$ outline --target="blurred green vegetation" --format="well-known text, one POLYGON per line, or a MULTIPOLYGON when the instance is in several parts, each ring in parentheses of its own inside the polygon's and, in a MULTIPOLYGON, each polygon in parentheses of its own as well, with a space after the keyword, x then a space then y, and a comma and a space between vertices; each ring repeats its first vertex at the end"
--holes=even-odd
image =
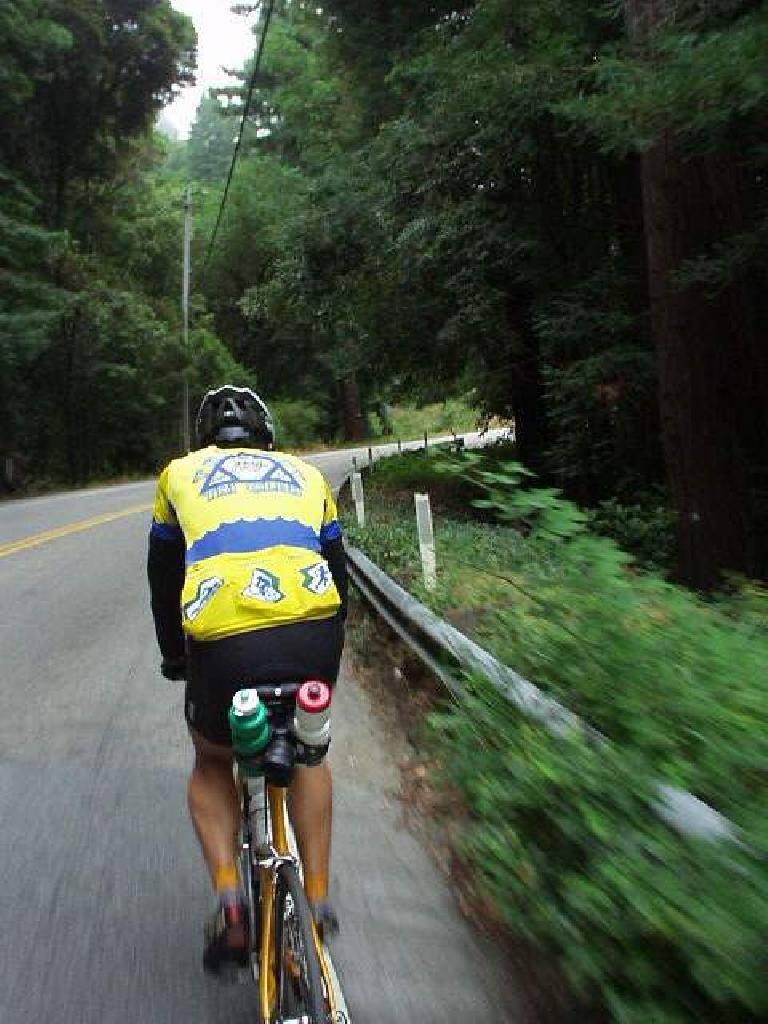
POLYGON ((306 448, 317 444, 320 435, 322 416, 322 410, 308 401, 299 399, 291 400, 284 399, 271 403, 270 408, 275 419, 276 440, 278 448, 306 448))
POLYGON ((459 854, 470 862, 482 898, 490 898, 506 926, 554 949, 581 998, 606 1005, 617 1022, 757 1021, 768 1008, 763 938, 768 927, 768 835, 763 811, 768 790, 768 709, 763 695, 768 671, 768 594, 757 585, 734 580, 728 594, 708 602, 642 568, 613 541, 588 529, 589 517, 553 490, 537 488, 507 450, 484 456, 411 455, 383 462, 366 479, 366 528, 347 523, 347 536, 422 600, 613 740, 610 750, 592 751, 576 735, 557 741, 507 706, 483 680, 468 679, 469 696, 432 717, 429 741, 447 782, 463 795, 468 816, 458 842, 459 854), (651 812, 654 781, 677 784, 709 802, 741 827, 750 847, 685 841, 662 826, 651 812), (431 493, 436 530, 438 589, 431 593, 422 587, 412 491, 431 493))
POLYGON ((338 432, 333 432, 323 406, 306 399, 277 399, 269 404, 275 416, 278 433, 278 445, 289 448, 314 449, 323 447, 332 448, 345 444, 359 445, 368 442, 391 442, 398 439, 405 441, 422 439, 426 431, 430 438, 441 435, 449 435, 453 430, 457 435, 478 429, 479 414, 464 399, 457 398, 420 406, 405 402, 391 405, 378 402, 368 413, 366 435, 358 442, 345 441, 338 432))
POLYGON ((633 559, 641 568, 652 569, 665 573, 673 565, 675 516, 671 509, 668 496, 659 491, 637 495, 634 502, 621 502, 615 498, 602 501, 590 513, 590 524, 594 531, 615 540, 618 545, 632 555, 633 559))
POLYGON ((477 429, 480 418, 479 412, 471 407, 464 398, 449 398, 444 401, 431 403, 421 406, 405 403, 398 403, 387 407, 389 430, 382 421, 381 416, 375 412, 370 416, 371 426, 370 436, 393 439, 411 440, 421 438, 426 431, 430 435, 445 435, 453 431, 459 434, 477 429))

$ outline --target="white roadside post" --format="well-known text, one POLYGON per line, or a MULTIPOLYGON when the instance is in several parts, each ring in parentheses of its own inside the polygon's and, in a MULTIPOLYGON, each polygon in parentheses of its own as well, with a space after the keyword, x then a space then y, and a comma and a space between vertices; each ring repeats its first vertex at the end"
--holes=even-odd
POLYGON ((352 496, 355 504, 356 514, 358 525, 362 527, 365 525, 365 517, 364 494, 363 490, 362 477, 359 472, 353 472, 351 480, 352 496))
POLYGON ((430 591, 435 589, 437 584, 436 569, 436 557, 432 516, 429 495, 425 494, 414 493, 419 543, 425 587, 430 591))

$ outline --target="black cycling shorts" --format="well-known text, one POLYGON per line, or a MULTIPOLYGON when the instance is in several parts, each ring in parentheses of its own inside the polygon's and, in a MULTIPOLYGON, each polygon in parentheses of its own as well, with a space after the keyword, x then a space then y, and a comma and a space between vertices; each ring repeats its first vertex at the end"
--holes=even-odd
POLYGON ((187 640, 188 660, 188 680, 185 699, 185 716, 188 726, 213 743, 231 745, 231 739, 227 715, 233 696, 239 689, 261 683, 299 681, 309 678, 319 678, 333 686, 337 679, 343 643, 343 623, 338 615, 328 619, 294 623, 252 631, 212 641, 187 640))

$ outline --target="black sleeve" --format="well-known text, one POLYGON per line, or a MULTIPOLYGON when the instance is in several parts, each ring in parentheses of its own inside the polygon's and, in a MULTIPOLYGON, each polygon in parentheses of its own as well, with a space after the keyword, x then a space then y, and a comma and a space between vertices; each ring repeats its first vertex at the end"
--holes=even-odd
POLYGON ((185 655, 185 643, 181 620, 181 596, 185 572, 185 546, 183 538, 167 539, 150 535, 147 567, 151 598, 151 605, 159 647, 164 659, 178 659, 185 655))
POLYGON ((321 553, 328 564, 337 590, 341 598, 341 617, 346 619, 348 600, 348 577, 343 542, 340 536, 332 540, 326 541, 322 544, 321 553))

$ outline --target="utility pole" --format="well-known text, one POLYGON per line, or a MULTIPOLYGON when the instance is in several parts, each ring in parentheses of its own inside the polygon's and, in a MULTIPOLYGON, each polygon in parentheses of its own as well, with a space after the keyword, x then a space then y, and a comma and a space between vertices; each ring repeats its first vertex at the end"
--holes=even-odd
POLYGON ((182 373, 182 445, 184 453, 188 453, 190 449, 189 395, 188 361, 189 357, 189 307, 190 285, 190 257, 192 224, 191 217, 191 188, 187 184, 184 200, 183 276, 182 291, 183 355, 184 362, 182 373))

